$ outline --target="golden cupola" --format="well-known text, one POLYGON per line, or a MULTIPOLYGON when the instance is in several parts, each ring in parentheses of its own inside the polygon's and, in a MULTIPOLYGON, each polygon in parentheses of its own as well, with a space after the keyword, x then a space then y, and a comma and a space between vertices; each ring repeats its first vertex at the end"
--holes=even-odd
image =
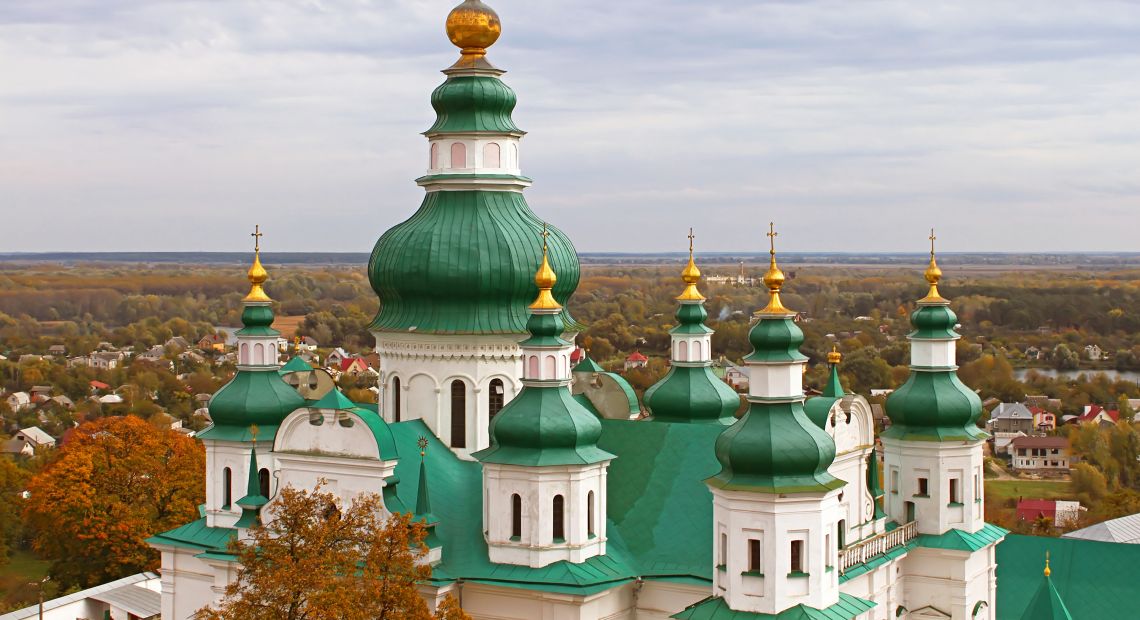
POLYGON ((681 274, 681 279, 686 285, 685 289, 676 299, 680 301, 702 301, 706 299, 699 291, 697 287, 701 277, 701 273, 694 260, 694 254, 693 241, 694 237, 692 229, 690 227, 689 236, 689 257, 688 262, 681 274))
POLYGON ((937 286, 941 279, 943 274, 936 261, 934 241, 937 239, 932 228, 929 239, 931 243, 930 257, 930 261, 928 266, 924 273, 924 277, 930 286, 927 296, 920 300, 919 303, 947 303, 947 300, 940 295, 937 286))
POLYGON ((763 282, 769 291, 770 299, 768 305, 759 312, 759 314, 791 314, 794 312, 783 306, 780 296, 780 292, 785 281, 785 276, 778 266, 776 259, 776 254, 774 246, 774 241, 778 233, 774 231, 774 223, 770 223, 770 228, 767 234, 770 240, 770 263, 769 268, 763 277, 763 282))
POLYGON ((487 49, 495 43, 501 34, 501 23, 496 12, 479 0, 465 0, 450 12, 446 21, 446 32, 451 42, 461 49, 461 57, 453 68, 465 68, 490 67, 485 58, 487 49))
POLYGON ((547 239, 550 234, 545 222, 542 230, 543 244, 543 255, 541 264, 535 275, 534 281, 539 290, 538 295, 533 303, 528 307, 532 310, 559 310, 563 307, 553 298, 552 290, 557 281, 557 275, 549 264, 547 239))
POLYGON ((259 231, 259 225, 255 227, 255 232, 250 234, 255 238, 255 255, 253 263, 247 273, 247 277, 251 285, 251 289, 243 301, 248 302, 271 302, 272 300, 265 292, 262 285, 268 280, 268 274, 260 262, 260 237, 264 235, 259 231))

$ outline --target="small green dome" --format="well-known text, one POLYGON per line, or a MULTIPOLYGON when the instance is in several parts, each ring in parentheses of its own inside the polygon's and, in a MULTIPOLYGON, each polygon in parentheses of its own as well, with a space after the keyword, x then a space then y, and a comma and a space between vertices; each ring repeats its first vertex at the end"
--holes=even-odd
POLYGON ((564 333, 565 325, 558 314, 534 313, 527 320, 526 328, 531 337, 519 343, 522 346, 555 347, 569 346, 571 344, 560 337, 564 333))
MULTIPOLYGON (((385 232, 375 246, 368 267, 370 283, 380 300, 380 308, 370 328, 382 331, 473 334, 478 333, 524 333, 528 318, 527 305, 534 299, 534 272, 542 257, 540 235, 544 224, 531 212, 521 193, 502 191, 438 191, 427 193, 419 210, 409 219, 385 232)), ((558 229, 549 226, 549 261, 559 277, 552 294, 563 307, 576 288, 580 277, 578 257, 568 237, 558 229)), ((567 325, 577 327, 565 309, 561 316, 567 325)))
POLYGON ((715 454, 723 469, 707 482, 711 485, 721 488, 773 493, 820 492, 837 488, 846 484, 826 471, 835 458, 835 446, 831 437, 807 418, 801 401, 779 403, 752 403, 746 415, 723 432, 716 440, 715 454))
POLYGON ((987 436, 976 424, 981 412, 981 401, 977 394, 964 385, 953 371, 926 372, 913 370, 905 384, 889 395, 886 402, 886 414, 893 424, 883 435, 913 439, 940 440, 974 440, 987 436))
POLYGON ((274 314, 270 304, 246 304, 242 311, 241 318, 243 328, 237 331, 235 335, 244 336, 268 336, 279 335, 278 331, 270 328, 274 321, 274 314))
POLYGON ((480 462, 536 466, 589 464, 611 459, 615 456, 598 448, 597 443, 603 429, 597 417, 576 401, 566 387, 541 387, 527 386, 493 418, 490 429, 491 446, 474 455, 480 462))
POLYGON ((263 427, 276 427, 292 412, 305 405, 305 401, 294 388, 285 383, 275 368, 269 371, 238 371, 232 380, 215 393, 208 405, 209 414, 215 427, 247 427, 254 424, 263 427))
POLYGON ((924 339, 955 339, 960 336, 953 330, 957 324, 957 316, 946 304, 938 305, 921 305, 912 313, 910 318, 914 331, 909 335, 913 338, 924 339))
POLYGON ((710 334, 715 331, 703 324, 708 315, 703 303, 684 303, 680 304, 675 315, 679 324, 669 331, 672 334, 691 335, 704 334, 710 334))
POLYGON ((740 397, 733 389, 714 375, 708 366, 678 366, 674 365, 664 377, 645 392, 644 401, 654 421, 730 424, 734 422, 734 414, 740 405, 740 397))
POLYGON ((512 89, 496 77, 484 76, 458 76, 449 78, 432 92, 431 103, 437 115, 436 121, 426 134, 483 131, 501 133, 522 133, 513 121, 511 115, 516 104, 516 96, 512 89))
POLYGON ((744 361, 769 362, 801 362, 809 359, 798 350, 804 341, 804 334, 791 318, 783 317, 762 317, 750 331, 749 340, 753 347, 752 353, 745 357, 744 361))

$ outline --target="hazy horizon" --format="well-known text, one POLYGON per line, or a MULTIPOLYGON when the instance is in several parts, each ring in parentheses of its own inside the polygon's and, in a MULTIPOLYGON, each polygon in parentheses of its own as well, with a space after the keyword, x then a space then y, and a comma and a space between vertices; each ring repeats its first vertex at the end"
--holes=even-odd
MULTIPOLYGON (((502 18, 503 36, 488 54, 520 98, 514 117, 524 131, 521 167, 536 183, 525 193, 535 214, 568 232, 580 252, 659 252, 684 250, 689 226, 696 228, 698 250, 764 252, 767 222, 776 221, 780 252, 922 253, 931 227, 938 228, 939 252, 1127 252, 1140 226, 1140 81, 1140 3, 1101 0, 1073 3, 760 1, 584 0, 574 4, 487 0, 502 18)), ((0 11, 0 202, 6 234, 0 253, 65 248, 81 251, 248 251, 253 224, 261 224, 265 249, 369 251, 380 234, 416 211, 423 193, 413 182, 426 168, 430 94, 458 53, 442 32, 445 15, 458 0, 313 0, 266 3, 249 0, 6 0, 0 11)))

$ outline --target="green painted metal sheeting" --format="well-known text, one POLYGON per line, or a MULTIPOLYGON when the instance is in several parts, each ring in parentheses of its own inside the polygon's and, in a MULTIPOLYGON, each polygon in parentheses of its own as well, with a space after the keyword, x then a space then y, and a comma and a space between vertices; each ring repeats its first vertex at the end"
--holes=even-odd
MULTIPOLYGON (((529 209, 521 192, 473 191, 428 192, 419 210, 410 218, 385 232, 373 249, 368 268, 370 282, 382 305, 370 328, 381 331, 462 334, 485 333, 524 333, 528 317, 527 306, 534 298, 536 290, 533 279, 542 257, 541 231, 544 224, 529 209)), ((578 285, 580 275, 578 257, 567 235, 550 226, 549 248, 551 265, 559 277, 552 294, 563 306, 578 285)), ((562 317, 570 330, 580 328, 564 310, 562 317)))
POLYGON ((431 96, 431 103, 437 115, 436 122, 424 133, 429 136, 440 133, 471 132, 522 133, 510 116, 516 104, 516 96, 512 89, 496 77, 486 76, 452 76, 434 90, 431 96))
POLYGON ((709 423, 728 425, 734 422, 734 413, 740 406, 740 398, 734 390, 716 377, 707 366, 690 367, 686 366, 673 366, 665 376, 645 392, 644 400, 655 421, 709 423))
POLYGON ((956 315, 945 303, 937 305, 921 305, 911 314, 910 318, 912 325, 915 329, 908 335, 913 339, 941 340, 950 339, 956 339, 960 336, 953 330, 958 321, 956 315))
POLYGON ((818 609, 802 605, 798 605, 775 614, 770 614, 731 610, 724 598, 712 597, 699 602, 670 617, 682 620, 851 620, 876 606, 874 602, 841 592, 838 603, 823 609, 818 609))
POLYGON ((533 466, 588 464, 613 459, 614 455, 598 448, 597 444, 602 428, 598 418, 575 400, 566 386, 541 387, 524 385, 524 389, 493 418, 490 429, 491 446, 472 455, 482 462, 490 463, 533 466))
POLYGON ((973 552, 1000 541, 1008 534, 1008 530, 992 524, 986 523, 978 532, 969 532, 958 529, 952 529, 940 535, 922 534, 916 539, 921 547, 973 552))
POLYGON ((782 317, 776 318, 762 317, 750 331, 749 340, 754 350, 744 358, 744 362, 801 362, 809 359, 798 350, 804 341, 804 334, 791 318, 782 317))
POLYGON ((882 436, 917 440, 940 441, 963 440, 969 441, 984 439, 988 435, 975 424, 981 413, 981 399, 960 381, 955 372, 949 371, 912 371, 905 384, 889 395, 886 402, 886 413, 893 425, 885 431, 882 436))
MULTIPOLYGON (((251 371, 239 370, 231 381, 221 388, 209 401, 208 410, 215 427, 239 427, 243 429, 256 424, 261 429, 261 437, 272 437, 267 431, 268 426, 274 429, 291 413, 306 403, 295 389, 284 382, 281 375, 274 369, 267 371, 251 371)), ((212 437, 207 432, 203 433, 203 438, 231 439, 222 435, 220 431, 212 437)))

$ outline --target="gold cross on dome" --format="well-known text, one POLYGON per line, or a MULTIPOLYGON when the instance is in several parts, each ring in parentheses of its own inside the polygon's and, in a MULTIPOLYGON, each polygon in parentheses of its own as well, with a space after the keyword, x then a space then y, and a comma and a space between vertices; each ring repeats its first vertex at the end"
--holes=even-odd
POLYGON ((689 249, 691 255, 693 251, 693 242, 696 236, 693 234, 693 230, 690 226, 688 237, 690 246, 689 249))
POLYGON ((775 253, 774 246, 774 242, 779 233, 774 230, 774 223, 770 221, 770 227, 769 231, 766 236, 768 236, 770 240, 770 253, 773 254, 775 253))
POLYGON ((934 229, 932 227, 931 232, 929 239, 931 242, 931 256, 934 256, 935 252, 935 242, 937 238, 935 235, 934 229))
POLYGON ((264 234, 259 232, 259 225, 255 225, 255 232, 250 235, 255 238, 255 252, 259 252, 260 248, 259 245, 260 241, 260 237, 264 234))
POLYGON ((543 225, 543 229, 540 234, 543 239, 543 250, 545 254, 548 248, 547 239, 550 235, 548 228, 546 223, 544 221, 543 225))

